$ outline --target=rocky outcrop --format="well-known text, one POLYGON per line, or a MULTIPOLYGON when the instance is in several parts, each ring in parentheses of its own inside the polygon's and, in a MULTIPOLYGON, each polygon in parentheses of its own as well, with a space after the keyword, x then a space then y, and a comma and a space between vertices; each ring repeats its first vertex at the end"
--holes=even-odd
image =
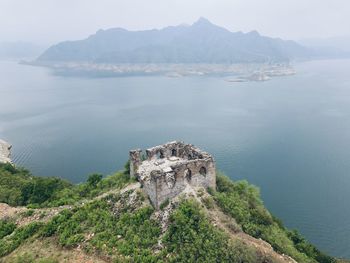
POLYGON ((12 146, 8 143, 0 139, 0 163, 12 163, 11 158, 10 160, 11 151, 10 151, 12 146))

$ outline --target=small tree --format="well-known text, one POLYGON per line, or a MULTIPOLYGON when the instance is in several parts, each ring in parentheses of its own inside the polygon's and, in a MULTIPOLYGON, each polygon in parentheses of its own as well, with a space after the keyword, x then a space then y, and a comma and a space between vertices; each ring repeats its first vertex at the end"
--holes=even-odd
POLYGON ((102 180, 103 176, 104 175, 100 174, 95 173, 90 175, 89 176, 87 182, 89 186, 96 187, 98 183, 102 180))
POLYGON ((124 174, 130 175, 130 160, 129 160, 125 163, 124 168, 124 174))

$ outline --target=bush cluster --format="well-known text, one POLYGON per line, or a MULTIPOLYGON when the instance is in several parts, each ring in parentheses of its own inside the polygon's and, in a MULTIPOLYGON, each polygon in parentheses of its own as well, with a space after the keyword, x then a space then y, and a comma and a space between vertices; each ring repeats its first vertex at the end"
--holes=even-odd
POLYGON ((196 202, 191 200, 184 200, 171 216, 171 223, 167 232, 164 238, 164 242, 168 256, 169 262, 230 262, 234 263, 247 262, 260 262, 255 251, 251 248, 238 241, 232 241, 224 233, 213 226, 208 220, 202 210, 196 202))
POLYGON ((40 204, 46 201, 51 199, 56 193, 62 190, 74 186, 66 181, 58 178, 50 177, 46 178, 44 177, 40 177, 32 176, 29 171, 21 168, 16 168, 10 164, 6 163, 7 164, 0 164, 0 202, 6 203, 12 206, 21 206, 31 204, 40 204))
POLYGON ((41 223, 34 222, 22 227, 18 228, 15 230, 13 232, 10 236, 6 236, 1 239, 0 240, 0 257, 2 257, 10 253, 14 250, 26 240, 38 232, 42 225, 41 223))
POLYGON ((100 174, 93 174, 89 176, 86 183, 74 185, 62 179, 53 177, 39 177, 31 175, 29 171, 22 168, 18 168, 8 163, 6 164, 0 164, 0 202, 6 203, 12 206, 27 206, 33 208, 74 204, 75 202, 84 198, 92 198, 112 188, 119 188, 131 181, 127 170, 123 172, 118 172, 115 174, 105 178, 100 174))
POLYGON ((16 228, 16 224, 13 222, 9 220, 0 220, 0 239, 1 239, 6 236, 11 234, 16 228))
POLYGON ((131 262, 150 262, 154 257, 151 249, 157 242, 158 237, 160 233, 160 229, 156 221, 149 219, 154 209, 150 207, 145 207, 133 212, 126 210, 118 216, 112 214, 110 204, 105 200, 97 200, 93 202, 71 211, 65 210, 55 217, 43 227, 40 234, 42 237, 57 236, 60 245, 67 248, 76 246, 84 241, 86 251, 97 251, 112 255, 119 255, 126 260, 128 257, 131 262))

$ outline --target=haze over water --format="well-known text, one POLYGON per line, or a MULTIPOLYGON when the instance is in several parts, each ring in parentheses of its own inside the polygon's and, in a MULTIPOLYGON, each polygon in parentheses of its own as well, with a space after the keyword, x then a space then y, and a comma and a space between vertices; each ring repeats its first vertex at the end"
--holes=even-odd
POLYGON ((11 62, 0 61, 0 137, 13 144, 13 159, 16 164, 29 168, 35 175, 50 176, 59 176, 75 182, 84 181, 88 174, 95 172, 110 173, 122 168, 128 157, 128 150, 135 148, 144 148, 174 140, 183 140, 196 145, 214 155, 218 168, 234 179, 245 179, 260 187, 266 206, 290 228, 296 228, 322 250, 338 257, 350 257, 350 211, 348 201, 350 197, 350 146, 350 60, 335 60, 331 61, 316 61, 296 64, 297 76, 277 78, 267 82, 230 83, 218 77, 188 77, 178 78, 156 77, 88 78, 61 77, 53 75, 48 69, 21 65, 11 62))

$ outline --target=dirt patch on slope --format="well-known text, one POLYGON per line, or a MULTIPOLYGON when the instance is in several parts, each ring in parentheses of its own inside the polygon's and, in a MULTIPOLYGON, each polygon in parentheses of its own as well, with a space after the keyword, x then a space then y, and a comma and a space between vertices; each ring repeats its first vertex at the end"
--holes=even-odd
POLYGON ((73 249, 65 249, 58 246, 53 238, 46 238, 42 240, 41 239, 31 240, 26 242, 9 255, 1 259, 0 260, 1 263, 22 262, 21 259, 26 259, 25 263, 26 262, 30 262, 29 259, 35 262, 40 259, 52 260, 48 262, 77 263, 100 263, 109 262, 94 255, 88 255, 83 251, 77 248, 73 249))

